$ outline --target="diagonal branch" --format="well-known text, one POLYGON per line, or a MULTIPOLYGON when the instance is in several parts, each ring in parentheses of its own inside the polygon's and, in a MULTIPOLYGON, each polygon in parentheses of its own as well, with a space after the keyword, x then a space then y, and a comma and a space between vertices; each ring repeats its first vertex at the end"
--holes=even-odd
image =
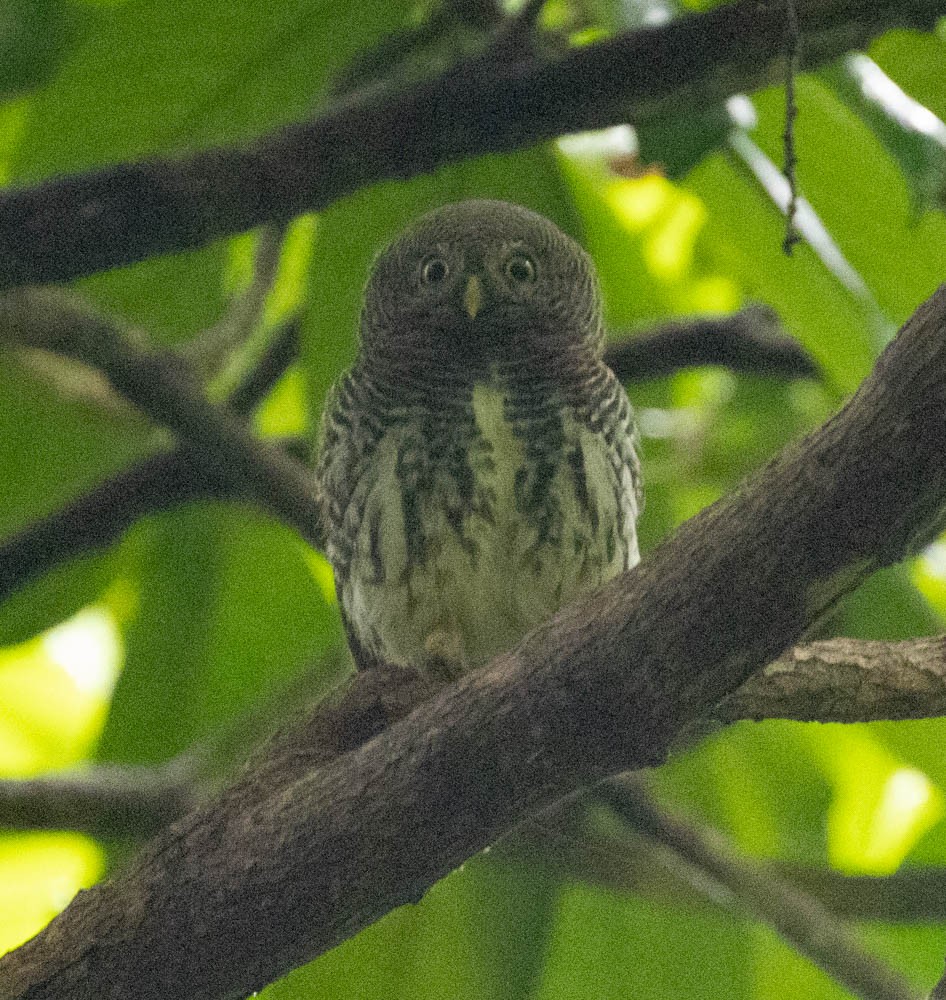
MULTIPOLYGON (((782 719, 848 723, 946 717, 946 636, 895 642, 840 638, 796 646, 754 675, 711 712, 712 722, 728 724, 742 720, 782 719)), ((143 837, 163 826, 205 791, 204 768, 181 765, 174 772, 181 787, 173 788, 164 769, 95 767, 75 777, 55 774, 23 781, 0 781, 0 827, 76 829, 102 836, 143 837)), ((214 761, 213 782, 232 769, 233 747, 221 755, 217 746, 222 742, 246 747, 248 731, 261 734, 268 728, 258 716, 271 726, 304 703, 318 672, 306 671, 290 691, 279 694, 270 710, 255 710, 252 719, 241 718, 233 724, 234 739, 227 740, 225 732, 212 739, 213 753, 198 747, 198 757, 214 761)), ((307 728, 311 747, 321 746, 337 732, 363 733, 364 701, 347 693, 334 699, 308 717, 307 728)), ((386 722, 405 715, 431 693, 427 687, 402 687, 396 703, 390 696, 382 714, 386 722)), ((384 689, 381 676, 370 681, 371 698, 378 698, 384 689)), ((337 749, 319 761, 323 762, 351 745, 330 743, 337 749)))
POLYGON ((732 907, 775 929, 787 942, 854 995, 869 1000, 919 1000, 919 992, 884 963, 866 951, 854 933, 831 913, 822 903, 765 868, 739 856, 717 831, 698 827, 657 806, 640 780, 632 775, 602 785, 595 793, 635 830, 673 852, 677 867, 695 869, 697 883, 708 877, 732 907))
MULTIPOLYGON (((0 599, 70 559, 94 552, 116 542, 123 532, 142 517, 202 498, 240 496, 230 478, 213 473, 188 444, 183 444, 171 451, 155 454, 118 473, 56 511, 29 524, 0 542, 0 599)), ((250 414, 296 358, 298 343, 298 320, 292 320, 276 331, 265 354, 230 395, 227 405, 236 415, 250 414)))
POLYGON ((875 570, 905 557, 942 527, 946 490, 946 286, 915 313, 845 409, 802 442, 789 448, 736 492, 691 519, 636 568, 531 633, 517 648, 423 701, 413 712, 362 745, 328 762, 308 761, 305 727, 297 744, 289 736, 216 800, 186 815, 159 835, 117 880, 80 895, 44 932, 0 961, 0 1000, 77 1000, 88 996, 236 1000, 341 942, 392 909, 421 895, 436 880, 538 810, 604 777, 661 762, 675 737, 801 636, 844 595, 875 570))
MULTIPOLYGON (((491 852, 499 860, 532 867, 539 866, 560 877, 601 887, 617 893, 630 893, 693 910, 718 905, 718 899, 706 897, 699 879, 695 884, 653 844, 642 838, 632 845, 611 835, 582 830, 578 837, 551 827, 540 817, 520 828, 518 836, 507 838, 491 852)), ((826 867, 779 861, 759 862, 760 869, 812 897, 836 916, 854 921, 880 921, 886 923, 942 923, 946 917, 946 867, 904 867, 889 876, 847 875, 826 867)))
MULTIPOLYGON (((498 27, 496 51, 462 60, 444 74, 395 91, 383 85, 365 88, 313 119, 264 136, 250 146, 215 148, 180 158, 125 163, 0 194, 0 287, 62 281, 162 254, 199 247, 215 239, 324 207, 360 188, 382 180, 406 178, 467 157, 524 148, 565 133, 625 123, 638 124, 772 83, 784 58, 785 0, 743 0, 655 27, 623 34, 549 58, 526 54, 510 59, 503 26, 498 27)), ((930 29, 944 12, 939 0, 796 0, 797 22, 804 41, 802 68, 818 66, 897 26, 930 29)))
POLYGON ((250 492, 259 503, 318 547, 320 539, 320 503, 316 486, 304 466, 273 445, 255 437, 237 418, 208 401, 201 386, 180 357, 159 349, 92 309, 76 296, 56 289, 19 289, 0 296, 0 338, 9 343, 58 352, 94 367, 107 377, 113 388, 157 423, 170 429, 200 458, 204 473, 250 492))

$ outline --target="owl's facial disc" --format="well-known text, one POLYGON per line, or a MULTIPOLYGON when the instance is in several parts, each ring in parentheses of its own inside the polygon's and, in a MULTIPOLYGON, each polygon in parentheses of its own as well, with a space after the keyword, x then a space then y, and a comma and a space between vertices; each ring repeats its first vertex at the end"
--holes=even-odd
POLYGON ((437 371, 474 372, 499 364, 573 368, 578 357, 592 357, 600 348, 601 333, 599 300, 592 264, 583 250, 548 220, 516 205, 489 201, 468 201, 442 207, 421 218, 379 256, 367 288, 361 332, 366 354, 382 368, 437 371))

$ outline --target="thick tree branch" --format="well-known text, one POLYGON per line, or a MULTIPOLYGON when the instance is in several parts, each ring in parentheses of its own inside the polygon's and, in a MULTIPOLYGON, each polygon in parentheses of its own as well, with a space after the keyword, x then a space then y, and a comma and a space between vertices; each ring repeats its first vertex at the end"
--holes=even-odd
POLYGON ((901 559, 940 530, 946 493, 946 294, 944 287, 914 315, 846 408, 802 443, 790 447, 740 489, 685 524, 640 565, 534 631, 514 650, 427 699, 412 713, 350 752, 310 771, 305 743, 249 770, 224 795, 173 824, 148 846, 121 878, 81 895, 33 941, 0 960, 0 998, 75 1000, 88 997, 239 998, 342 941, 393 908, 417 898, 439 877, 540 809, 611 774, 660 763, 675 737, 789 645, 872 571, 901 559))
MULTIPOLYGON (((894 642, 840 638, 796 646, 753 676, 712 711, 713 723, 771 719, 829 722, 892 721, 946 716, 946 636, 894 642)), ((204 792, 205 766, 187 766, 194 754, 187 754, 174 771, 181 787, 172 789, 165 769, 93 768, 77 777, 55 775, 23 781, 0 781, 0 827, 77 829, 103 836, 144 837, 178 816, 168 803, 178 802, 181 811, 204 792), (162 788, 161 802, 154 806, 151 786, 162 788), (115 799, 124 799, 123 813, 114 808, 115 799)), ((252 742, 247 733, 262 734, 299 708, 317 682, 321 667, 305 672, 291 688, 211 740, 210 747, 200 746, 198 757, 216 762, 211 774, 215 785, 240 755, 234 751, 252 742)), ((361 698, 347 696, 336 698, 312 713, 306 724, 310 746, 321 746, 338 731, 362 732, 365 709, 361 698)), ((432 690, 420 686, 399 688, 397 707, 389 703, 384 718, 390 722, 416 707, 432 690), (411 691, 417 700, 410 700, 404 691, 411 691)), ((372 677, 372 699, 382 690, 382 678, 372 677)), ((936 912, 943 912, 946 904, 942 899, 936 912)))
MULTIPOLYGON (((0 194, 0 287, 62 281, 166 253, 198 247, 215 239, 324 207, 361 187, 382 180, 408 177, 469 156, 519 149, 565 133, 627 122, 640 123, 774 82, 784 58, 785 0, 743 0, 661 26, 621 35, 548 59, 527 55, 510 59, 502 25, 498 30, 497 54, 468 58, 438 77, 396 90, 379 84, 340 101, 314 120, 284 128, 246 147, 210 149, 182 158, 127 163, 0 194)), ((820 65, 895 27, 931 28, 944 11, 942 0, 797 0, 797 21, 803 39, 802 68, 820 65)))

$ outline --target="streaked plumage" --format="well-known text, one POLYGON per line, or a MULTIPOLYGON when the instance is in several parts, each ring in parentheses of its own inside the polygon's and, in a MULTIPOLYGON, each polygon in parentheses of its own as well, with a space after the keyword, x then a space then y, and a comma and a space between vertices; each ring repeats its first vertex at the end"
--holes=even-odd
POLYGON ((439 209, 420 219, 378 257, 366 290, 359 355, 353 369, 336 386, 326 408, 317 471, 326 503, 327 548, 352 649, 361 669, 383 660, 452 675, 479 666, 563 606, 638 561, 635 523, 641 494, 631 411, 624 389, 601 360, 603 338, 597 284, 590 258, 548 220, 518 206, 492 201, 467 201, 439 209))

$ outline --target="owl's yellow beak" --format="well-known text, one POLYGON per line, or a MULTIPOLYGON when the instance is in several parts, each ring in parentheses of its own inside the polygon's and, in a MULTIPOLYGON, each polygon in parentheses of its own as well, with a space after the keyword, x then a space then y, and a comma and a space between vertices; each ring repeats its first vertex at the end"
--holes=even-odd
POLYGON ((469 277, 464 291, 463 302, 466 311, 471 320, 475 318, 482 305, 483 295, 483 289, 480 279, 475 275, 469 277))

